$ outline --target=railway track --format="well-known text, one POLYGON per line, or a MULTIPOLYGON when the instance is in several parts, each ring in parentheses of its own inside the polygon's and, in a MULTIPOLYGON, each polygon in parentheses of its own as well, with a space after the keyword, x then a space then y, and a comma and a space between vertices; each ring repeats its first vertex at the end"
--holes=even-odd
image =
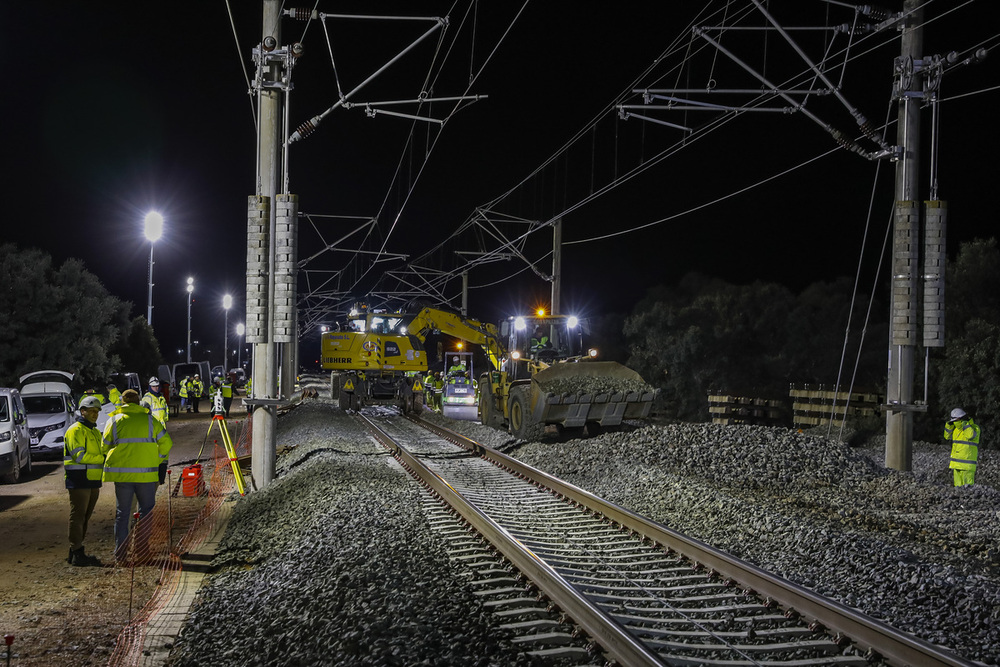
POLYGON ((376 413, 359 415, 376 437, 425 485, 450 506, 516 568, 585 634, 598 644, 607 659, 623 665, 969 665, 975 664, 701 543, 677 533, 448 430, 422 421, 376 413))

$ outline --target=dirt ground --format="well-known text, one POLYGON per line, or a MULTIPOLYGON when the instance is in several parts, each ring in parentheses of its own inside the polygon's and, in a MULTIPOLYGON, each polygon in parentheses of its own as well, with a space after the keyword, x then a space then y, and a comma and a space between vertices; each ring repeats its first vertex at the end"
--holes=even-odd
MULTIPOLYGON (((17 484, 0 484, 0 634, 14 636, 10 649, 11 666, 57 665, 106 665, 112 655, 118 635, 132 617, 148 600, 161 573, 160 568, 150 566, 131 568, 95 567, 74 567, 67 564, 69 504, 61 461, 35 461, 33 472, 17 484)), ((174 444, 169 458, 173 488, 178 487, 182 467, 193 463, 204 443, 203 460, 213 454, 213 437, 208 437, 212 414, 204 411, 172 417, 167 426, 174 444)), ((114 484, 104 484, 84 542, 87 553, 95 555, 106 563, 113 562, 114 484)), ((170 498, 176 532, 184 530, 175 517, 196 515, 198 509, 191 504, 205 502, 199 498, 185 498, 182 493, 170 498)), ((232 433, 247 414, 236 398, 228 422, 232 433)), ((168 485, 159 487, 156 511, 165 510, 168 485)), ((6 647, 0 646, 0 664, 6 664, 6 647)), ((173 535, 174 544, 181 535, 173 535)), ((213 427, 212 436, 220 434, 213 427)))

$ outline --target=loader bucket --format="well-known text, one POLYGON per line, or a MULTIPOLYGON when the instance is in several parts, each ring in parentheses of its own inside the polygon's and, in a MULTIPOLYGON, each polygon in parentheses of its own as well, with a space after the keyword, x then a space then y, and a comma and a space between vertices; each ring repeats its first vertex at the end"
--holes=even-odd
POLYGON ((638 373, 616 362, 602 361, 585 361, 573 363, 556 363, 532 376, 532 416, 538 423, 559 424, 565 427, 580 427, 590 422, 606 426, 616 426, 626 419, 639 419, 648 417, 656 391, 642 379, 638 373))

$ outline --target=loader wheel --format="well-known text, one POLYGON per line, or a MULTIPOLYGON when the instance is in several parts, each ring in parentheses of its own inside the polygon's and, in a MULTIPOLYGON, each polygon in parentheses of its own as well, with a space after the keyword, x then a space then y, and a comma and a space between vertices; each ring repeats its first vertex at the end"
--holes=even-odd
POLYGON ((481 424, 485 426, 496 428, 499 426, 492 395, 486 391, 481 391, 479 398, 479 413, 481 424))
POLYGON ((417 415, 422 414, 424 409, 424 395, 421 393, 414 393, 412 403, 412 412, 417 415))
POLYGON ((540 439, 544 430, 544 425, 532 421, 530 410, 528 389, 524 387, 515 387, 511 391, 510 408, 509 406, 510 429, 512 434, 519 439, 527 441, 536 441, 540 439))

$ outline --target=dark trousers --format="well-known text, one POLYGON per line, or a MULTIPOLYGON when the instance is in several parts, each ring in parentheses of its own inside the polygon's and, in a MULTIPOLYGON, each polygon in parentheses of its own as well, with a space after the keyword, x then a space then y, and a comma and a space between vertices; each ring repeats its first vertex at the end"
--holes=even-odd
POLYGON ((99 497, 100 492, 99 488, 79 488, 69 489, 70 508, 69 531, 70 548, 74 550, 81 548, 85 539, 90 518, 93 512, 99 497))
POLYGON ((197 413, 199 410, 200 396, 189 397, 193 407, 193 412, 197 413))
POLYGON ((146 549, 150 532, 152 517, 146 518, 152 511, 155 503, 155 496, 158 484, 154 482, 115 482, 116 506, 115 536, 116 548, 116 554, 121 554, 129 534, 133 497, 138 500, 139 521, 136 526, 138 530, 136 534, 136 550, 141 551, 146 549))

